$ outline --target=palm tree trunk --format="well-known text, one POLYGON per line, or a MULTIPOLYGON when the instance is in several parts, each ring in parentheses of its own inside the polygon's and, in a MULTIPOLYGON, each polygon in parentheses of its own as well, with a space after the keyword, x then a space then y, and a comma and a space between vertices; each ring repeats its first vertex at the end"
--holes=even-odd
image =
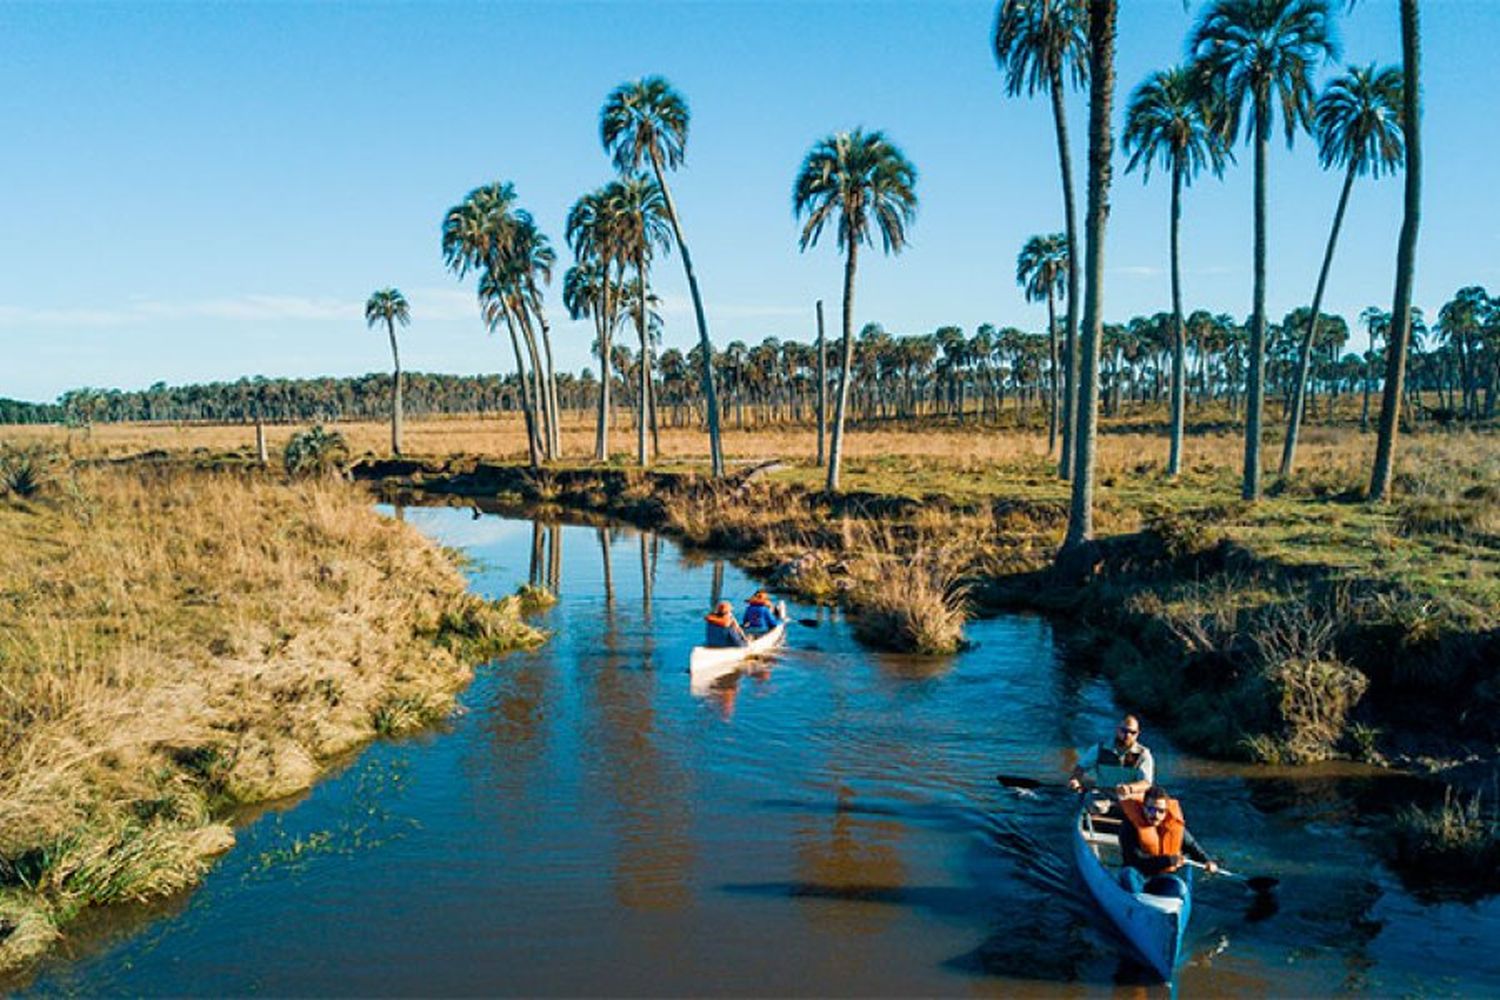
POLYGON ((1069 522, 1059 561, 1081 551, 1093 536, 1093 502, 1097 440, 1099 349, 1103 334, 1104 242, 1109 211, 1112 141, 1110 127, 1115 79, 1114 57, 1118 0, 1089 0, 1090 93, 1086 255, 1088 283, 1086 288, 1075 429, 1075 454, 1069 522))
POLYGON ((549 401, 552 417, 550 451, 553 458, 561 458, 561 420, 553 358, 550 341, 550 326, 542 313, 538 313, 546 369, 546 381, 549 401))
POLYGON ((1048 412, 1048 456, 1054 454, 1058 444, 1059 422, 1058 418, 1059 402, 1059 358, 1054 299, 1050 283, 1047 295, 1048 319, 1050 392, 1048 412))
POLYGON ((845 418, 853 365, 854 345, 852 330, 852 315, 858 241, 849 240, 844 279, 842 322, 843 330, 842 358, 839 383, 835 401, 835 411, 826 485, 827 492, 838 491, 842 455, 845 418))
POLYGON ((826 410, 827 406, 826 368, 827 364, 827 352, 824 325, 823 301, 819 298, 816 302, 817 330, 817 398, 816 402, 817 422, 817 464, 820 468, 825 466, 827 459, 825 446, 827 430, 826 410))
POLYGON ((1180 268, 1180 239, 1181 195, 1184 167, 1180 162, 1173 166, 1170 227, 1171 289, 1173 308, 1172 331, 1171 421, 1167 476, 1174 477, 1180 473, 1183 452, 1186 396, 1186 345, 1182 302, 1180 268))
POLYGON ((1411 334, 1411 301, 1420 213, 1421 182, 1420 115, 1420 38, 1417 0, 1400 0, 1404 79, 1402 128, 1405 142, 1405 168, 1404 217, 1399 239, 1394 301, 1389 335, 1386 381, 1383 394, 1376 453, 1369 492, 1371 501, 1388 500, 1393 470, 1399 420, 1399 407, 1405 375, 1406 356, 1411 334))
POLYGON ((401 444, 402 432, 402 376, 393 318, 387 315, 388 333, 393 354, 394 370, 392 424, 392 450, 394 455, 400 457, 402 450, 401 444))
POLYGON ((641 351, 638 364, 639 374, 637 425, 638 449, 638 464, 642 467, 648 466, 650 460, 647 437, 649 418, 650 353, 646 325, 648 290, 647 286, 644 248, 638 248, 636 261, 639 289, 639 299, 636 312, 636 322, 641 351))
POLYGON ((675 203, 664 176, 658 150, 653 144, 650 151, 653 170, 657 182, 662 191, 668 215, 681 256, 694 307, 702 354, 701 383, 704 396, 710 444, 711 469, 713 478, 720 478, 725 474, 722 447, 719 408, 712 363, 713 353, 700 292, 689 250, 685 241, 675 203))
POLYGON ((514 320, 508 307, 502 306, 516 361, 518 383, 521 396, 523 415, 527 439, 530 466, 534 469, 540 467, 540 458, 527 376, 514 320))
POLYGON ((1267 160, 1271 119, 1268 92, 1255 95, 1254 211, 1253 298, 1247 383, 1248 397, 1247 402, 1242 499, 1257 500, 1261 493, 1261 440, 1264 403, 1264 380, 1266 332, 1266 208, 1267 160))
POLYGON ((551 460, 554 456, 552 446, 552 428, 555 423, 546 390, 540 354, 537 347, 535 334, 525 301, 521 300, 516 311, 522 336, 531 365, 530 378, 535 409, 540 415, 536 430, 544 459, 551 460))
POLYGON ((608 461, 608 429, 611 404, 610 398, 612 377, 609 359, 610 349, 610 338, 606 321, 601 320, 596 323, 597 337, 601 362, 601 380, 597 414, 595 460, 602 463, 608 461))
POLYGON ((1298 366, 1293 387, 1287 434, 1284 444, 1279 473, 1283 477, 1291 475, 1294 467, 1297 447, 1305 406, 1305 398, 1313 348, 1319 323, 1321 305, 1338 237, 1356 172, 1357 158, 1351 158, 1337 206, 1316 288, 1307 329, 1300 347, 1298 366))
POLYGON ((1068 257, 1066 326, 1064 341, 1063 380, 1064 384, 1061 429, 1062 448, 1059 463, 1059 476, 1064 479, 1069 479, 1073 471, 1073 415, 1078 399, 1077 381, 1075 375, 1079 349, 1078 341, 1079 321, 1079 270, 1078 266, 1076 213, 1061 68, 1057 66, 1051 74, 1050 90, 1062 185, 1065 214, 1065 234, 1068 257))

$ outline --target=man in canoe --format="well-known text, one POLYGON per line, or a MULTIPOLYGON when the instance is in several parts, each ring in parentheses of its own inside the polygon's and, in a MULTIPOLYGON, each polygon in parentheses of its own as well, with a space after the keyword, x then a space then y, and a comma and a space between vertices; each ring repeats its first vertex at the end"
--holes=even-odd
POLYGON ((1069 779, 1068 787, 1076 792, 1090 788, 1113 792, 1117 799, 1140 795, 1154 784, 1154 760, 1150 750, 1139 742, 1140 722, 1134 715, 1126 715, 1117 727, 1113 742, 1099 743, 1080 752, 1079 759, 1069 779))
POLYGON ((1188 858, 1203 865, 1212 874, 1219 869, 1188 831, 1179 803, 1159 786, 1153 785, 1142 796, 1123 799, 1119 804, 1124 817, 1119 836, 1123 864, 1120 877, 1122 885, 1133 893, 1149 892, 1156 895, 1183 895, 1187 887, 1172 874, 1181 869, 1188 858))
POLYGON ((765 633, 775 628, 781 623, 776 610, 764 589, 756 591, 749 600, 742 618, 742 626, 748 633, 765 633))
POLYGON ((713 613, 705 616, 706 628, 704 645, 711 648, 743 647, 749 645, 749 640, 744 631, 733 615, 731 602, 727 601, 719 601, 713 613))

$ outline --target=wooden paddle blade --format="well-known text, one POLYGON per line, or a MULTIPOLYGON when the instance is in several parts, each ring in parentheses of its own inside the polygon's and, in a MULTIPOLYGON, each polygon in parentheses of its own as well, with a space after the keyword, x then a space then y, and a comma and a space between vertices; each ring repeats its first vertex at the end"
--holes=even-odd
POLYGON ((820 622, 818 620, 810 618, 799 618, 801 619, 796 619, 797 623, 805 627, 816 628, 820 626, 820 622))
POLYGON ((1257 876, 1244 878, 1244 883, 1253 893, 1262 894, 1273 892, 1280 883, 1278 878, 1266 876, 1257 876))
POLYGON ((1038 788, 1043 786, 1043 782, 1033 778, 1000 774, 996 776, 997 782, 1005 787, 1030 790, 1038 788))

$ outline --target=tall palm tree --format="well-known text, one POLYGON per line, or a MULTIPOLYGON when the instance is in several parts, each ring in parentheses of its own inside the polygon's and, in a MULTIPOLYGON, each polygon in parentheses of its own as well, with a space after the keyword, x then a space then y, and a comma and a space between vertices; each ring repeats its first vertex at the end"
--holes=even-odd
POLYGON ((520 300, 519 312, 532 351, 533 369, 539 383, 538 394, 541 398, 546 421, 548 458, 558 458, 561 454, 560 418, 556 386, 556 379, 550 342, 550 327, 546 318, 540 286, 550 282, 557 255, 545 234, 540 231, 530 214, 524 210, 517 212, 517 233, 511 256, 520 300), (542 358, 536 357, 537 332, 542 346, 542 358), (533 331, 530 317, 535 317, 537 331, 533 331))
POLYGON ((1104 242, 1109 210, 1108 197, 1112 174, 1111 161, 1113 140, 1110 126, 1115 80, 1115 45, 1118 9, 1116 0, 1089 0, 1088 16, 1089 72, 1090 85, 1086 228, 1086 284, 1079 377, 1078 409, 1075 418, 1075 453, 1069 520, 1058 562, 1071 563, 1085 551, 1093 535, 1093 501, 1097 439, 1100 346, 1103 339, 1103 300, 1104 242))
POLYGON ((637 173, 648 162, 661 193, 666 215, 679 248, 694 307, 702 357, 701 377, 710 442, 712 476, 718 478, 724 474, 719 408, 712 366, 712 348, 697 278, 683 233, 679 214, 666 180, 665 170, 680 167, 684 158, 690 115, 685 99, 661 76, 652 76, 618 86, 608 97, 602 111, 600 126, 602 143, 622 173, 637 173))
POLYGON ((615 181, 580 197, 570 209, 566 222, 566 237, 580 266, 587 266, 597 275, 592 284, 596 289, 590 310, 596 324, 598 352, 603 373, 598 408, 595 456, 597 461, 606 462, 609 456, 609 425, 612 412, 611 397, 612 337, 620 311, 621 289, 630 252, 624 241, 623 223, 618 214, 620 202, 617 196, 620 182, 615 181))
POLYGON ((1122 145, 1131 156, 1126 171, 1143 166, 1143 179, 1148 181, 1152 163, 1158 160, 1171 176, 1170 235, 1171 290, 1173 307, 1171 334, 1172 361, 1171 418, 1168 476, 1176 476, 1181 469, 1186 401, 1186 348, 1180 274, 1181 189, 1191 183, 1197 173, 1207 167, 1220 176, 1228 153, 1217 119, 1221 113, 1213 104, 1212 93, 1189 68, 1180 67, 1152 73, 1134 92, 1127 107, 1122 145))
POLYGON ((394 455, 400 456, 402 452, 402 376, 395 327, 398 323, 404 328, 410 323, 409 304, 399 289, 389 287, 374 292, 366 302, 364 311, 367 327, 373 328, 382 323, 387 327, 393 357, 394 375, 392 422, 392 450, 394 455))
POLYGON ((1405 159, 1405 177, 1403 222, 1399 237, 1394 297, 1387 352, 1387 368, 1369 496, 1377 503, 1388 499, 1393 472, 1407 351, 1414 333, 1411 303, 1417 238, 1420 221, 1421 180, 1420 27, 1417 0, 1400 0, 1401 33, 1403 54, 1402 123, 1405 159))
MULTIPOLYGON (((992 41, 997 62, 1005 75, 1007 92, 1012 96, 1033 95, 1044 89, 1049 94, 1053 115, 1064 206, 1067 259, 1079 260, 1076 213, 1065 108, 1065 80, 1075 88, 1086 85, 1088 69, 1087 12, 1083 0, 1000 0, 992 41)), ((1064 406, 1059 474, 1066 479, 1072 474, 1072 412, 1076 406, 1079 308, 1079 278, 1075 268, 1067 270, 1067 306, 1063 364, 1064 406)))
POLYGON ((644 468, 650 461, 647 442, 647 426, 650 418, 651 354, 647 317, 649 308, 649 263, 656 247, 667 253, 671 245, 666 203, 661 187, 650 177, 640 174, 626 177, 609 187, 611 203, 608 210, 616 221, 618 239, 634 269, 637 285, 631 312, 636 323, 641 350, 639 377, 638 463, 644 468))
POLYGON ((830 220, 835 224, 837 248, 845 254, 842 360, 825 488, 831 492, 838 490, 845 418, 854 357, 853 320, 854 285, 859 245, 873 245, 873 229, 879 232, 885 254, 899 253, 907 244, 907 229, 917 213, 916 170, 900 149, 881 132, 857 129, 832 135, 816 142, 804 159, 793 185, 793 208, 796 218, 806 217, 798 243, 802 252, 815 245, 830 220))
POLYGON ((1234 137, 1243 122, 1245 138, 1254 143, 1254 257, 1253 299, 1248 372, 1245 451, 1242 497, 1256 500, 1261 494, 1261 442, 1267 326, 1266 311, 1266 276, 1267 162, 1274 103, 1280 104, 1286 141, 1290 147, 1297 131, 1308 124, 1312 90, 1311 73, 1316 62, 1336 55, 1327 0, 1213 0, 1192 32, 1189 47, 1200 68, 1225 101, 1225 136, 1234 137))
POLYGON ((1393 66, 1377 69, 1373 63, 1366 67, 1350 67, 1347 73, 1330 82, 1317 102, 1313 117, 1322 165, 1326 168, 1345 166, 1345 177, 1337 205, 1313 299, 1309 322, 1301 344, 1279 474, 1289 476, 1294 468, 1310 365, 1320 319, 1320 309, 1347 203, 1355 177, 1367 173, 1376 178, 1399 168, 1404 154, 1400 120, 1402 80, 1400 70, 1393 66))
POLYGON ((1018 254, 1016 279, 1028 301, 1046 301, 1048 313, 1048 336, 1050 351, 1050 393, 1048 419, 1048 454, 1052 454, 1057 445, 1059 423, 1058 348, 1054 299, 1057 294, 1065 290, 1069 277, 1068 241, 1063 233, 1031 236, 1018 254))
POLYGON ((541 458, 541 448, 534 415, 532 395, 513 317, 504 293, 509 282, 508 261, 516 238, 515 195, 513 184, 497 182, 471 190, 461 202, 445 213, 441 234, 441 248, 446 266, 461 280, 472 271, 479 273, 481 309, 491 332, 503 318, 510 335, 516 362, 531 466, 539 467, 541 458))

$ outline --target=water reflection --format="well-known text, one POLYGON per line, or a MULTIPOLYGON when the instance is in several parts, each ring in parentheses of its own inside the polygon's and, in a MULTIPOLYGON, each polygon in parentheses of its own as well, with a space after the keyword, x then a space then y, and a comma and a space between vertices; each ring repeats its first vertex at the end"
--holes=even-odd
MULTIPOLYGON (((1141 971, 1077 892, 1065 850, 1069 800, 1046 791, 1024 800, 994 785, 994 773, 1061 774, 1069 749, 1106 735, 1121 711, 1098 678, 1059 661, 1046 620, 1011 616, 972 623, 973 649, 945 661, 876 656, 857 643, 837 611, 797 607, 787 649, 766 668, 729 678, 698 700, 684 675, 706 604, 750 593, 755 584, 730 562, 680 553, 661 536, 616 525, 566 523, 564 514, 519 521, 460 509, 404 508, 406 522, 473 556, 471 578, 480 593, 499 597, 530 581, 561 596, 539 621, 552 635, 546 647, 481 666, 459 718, 415 740, 380 744, 279 817, 291 839, 334 827, 352 810, 387 809, 404 836, 356 851, 311 855, 295 868, 253 871, 252 849, 231 852, 187 905, 165 909, 148 933, 97 935, 94 956, 46 970, 38 993, 361 993, 926 995, 1145 992, 1141 971), (373 804, 355 776, 371 762, 400 763, 409 780, 373 804)), ((1238 870, 1283 878, 1278 910, 1224 880, 1201 880, 1181 987, 1183 994, 1495 993, 1500 986, 1500 901, 1428 905, 1382 866, 1366 822, 1400 787, 1364 771, 1286 772, 1202 762, 1151 733, 1159 768, 1184 796, 1195 831, 1238 870)), ((241 831, 243 845, 276 841, 262 819, 241 831)))

